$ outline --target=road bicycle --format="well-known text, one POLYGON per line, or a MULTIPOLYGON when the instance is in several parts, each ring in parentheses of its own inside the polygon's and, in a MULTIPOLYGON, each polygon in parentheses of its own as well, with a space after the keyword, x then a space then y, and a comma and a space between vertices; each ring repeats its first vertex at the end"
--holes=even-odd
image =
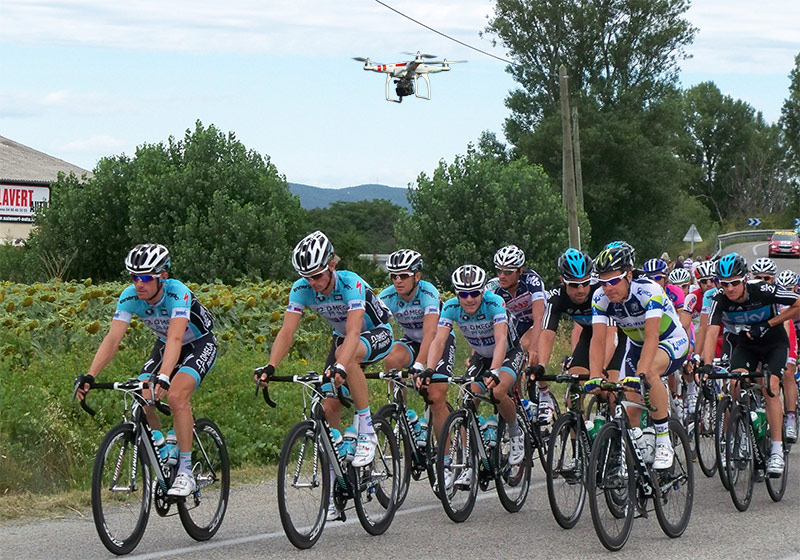
MULTIPOLYGON (((698 465, 705 476, 712 477, 716 474, 720 460, 718 440, 724 441, 724 436, 718 432, 718 410, 720 402, 726 395, 724 388, 719 379, 707 379, 696 379, 698 390, 697 399, 694 411, 694 447, 698 465)), ((727 371, 727 361, 724 365, 719 359, 715 359, 713 367, 718 371, 727 371)), ((723 403, 722 407, 729 407, 729 403, 723 403)))
MULTIPOLYGON (((346 520, 347 500, 353 500, 358 519, 365 530, 372 535, 381 535, 388 529, 395 515, 400 483, 400 458, 395 437, 389 424, 380 415, 372 414, 373 427, 378 440, 374 461, 363 467, 354 468, 347 455, 340 453, 322 403, 331 394, 323 390, 323 384, 331 386, 327 377, 311 371, 304 375, 272 376, 267 381, 298 383, 303 387, 303 420, 294 425, 287 434, 280 453, 277 487, 278 503, 281 523, 289 541, 300 550, 310 548, 318 541, 326 522, 326 516, 331 496, 342 520, 346 520)), ((347 407, 352 403, 342 392, 334 387, 333 392, 347 407)), ((267 385, 263 390, 263 398, 273 409, 277 404, 270 399, 267 385)))
MULTIPOLYGON (((192 470, 196 486, 195 492, 184 498, 168 496, 167 492, 176 475, 176 466, 167 464, 167 457, 161 455, 145 415, 145 406, 154 405, 163 413, 169 416, 170 410, 166 403, 143 397, 141 392, 154 384, 134 378, 123 382, 93 383, 92 390, 114 390, 122 393, 124 409, 122 422, 112 427, 103 437, 95 457, 92 477, 91 496, 93 518, 99 537, 108 550, 117 555, 127 554, 137 546, 143 536, 153 503, 158 516, 167 517, 174 504, 185 531, 195 540, 204 541, 213 537, 222 523, 228 503, 230 480, 229 457, 222 433, 214 422, 207 418, 195 419, 193 431, 192 470)), ((95 412, 84 399, 80 402, 82 409, 93 416, 95 412)))
MULTIPOLYGON (((654 470, 651 463, 645 459, 638 445, 633 441, 633 431, 623 404, 628 389, 624 384, 603 381, 600 390, 610 391, 615 394, 613 418, 602 427, 593 441, 587 478, 587 490, 594 528, 602 544, 608 549, 614 551, 621 549, 629 539, 635 515, 648 517, 648 500, 652 500, 658 522, 665 534, 673 539, 682 535, 688 525, 693 505, 694 478, 689 439, 683 426, 675 419, 669 420, 670 437, 674 451, 674 459, 671 467, 664 470, 654 470)), ((641 382, 644 388, 644 404, 627 400, 630 406, 641 406, 652 411, 649 400, 649 384, 643 376, 641 382)))
POLYGON ((513 392, 518 424, 523 433, 524 445, 524 459, 517 465, 509 465, 510 437, 506 423, 500 415, 495 434, 492 429, 481 430, 478 420, 477 403, 482 402, 491 404, 496 413, 496 403, 490 395, 484 395, 475 390, 473 385, 484 378, 483 374, 476 375, 477 370, 473 365, 463 377, 449 377, 448 382, 459 387, 459 398, 460 406, 447 416, 440 435, 436 459, 436 479, 441 482, 440 498, 447 516, 454 522, 463 522, 470 516, 476 500, 478 489, 487 490, 491 482, 495 482, 499 499, 506 510, 513 513, 520 510, 526 500, 530 484, 531 468, 531 435, 529 431, 526 413, 514 386, 513 392))

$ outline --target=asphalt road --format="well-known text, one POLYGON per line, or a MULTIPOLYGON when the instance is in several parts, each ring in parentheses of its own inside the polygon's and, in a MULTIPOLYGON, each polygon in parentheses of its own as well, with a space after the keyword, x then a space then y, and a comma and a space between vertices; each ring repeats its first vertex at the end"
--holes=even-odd
MULTIPOLYGON (((768 241, 745 243, 731 245, 722 250, 722 254, 737 252, 747 259, 748 265, 753 263, 758 258, 768 256, 768 241)), ((800 259, 796 258, 772 258, 776 263, 779 272, 786 269, 792 270, 796 273, 800 274, 800 259)))

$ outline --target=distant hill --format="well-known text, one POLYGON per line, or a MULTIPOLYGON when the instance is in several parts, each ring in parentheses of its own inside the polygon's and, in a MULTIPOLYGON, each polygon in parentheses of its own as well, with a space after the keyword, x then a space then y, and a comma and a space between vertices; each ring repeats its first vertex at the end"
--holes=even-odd
POLYGON ((294 183, 288 183, 291 192, 299 196, 302 207, 306 209, 324 208, 333 202, 341 201, 350 202, 378 199, 385 199, 397 205, 410 210, 406 195, 408 189, 376 184, 368 184, 338 189, 316 187, 294 183))

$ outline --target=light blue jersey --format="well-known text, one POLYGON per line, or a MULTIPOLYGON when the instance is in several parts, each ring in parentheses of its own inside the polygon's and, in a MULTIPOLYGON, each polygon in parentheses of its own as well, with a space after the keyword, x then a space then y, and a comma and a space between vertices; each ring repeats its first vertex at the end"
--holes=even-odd
POLYGON ((161 341, 166 341, 170 320, 177 317, 187 318, 189 322, 183 338, 183 345, 192 342, 213 331, 214 319, 212 315, 197 299, 194 295, 184 284, 177 280, 170 278, 162 283, 162 297, 155 305, 151 305, 137 296, 134 285, 128 286, 120 295, 113 319, 130 323, 133 315, 138 316, 147 327, 154 331, 161 341))
POLYGON ((439 321, 439 326, 445 326, 452 329, 454 324, 457 324, 465 338, 475 352, 486 358, 493 357, 495 344, 494 331, 494 325, 498 323, 508 323, 508 345, 509 349, 517 344, 517 337, 513 316, 508 315, 505 307, 505 303, 502 297, 490 292, 484 292, 481 304, 474 315, 468 315, 461 306, 457 297, 452 298, 444 304, 439 321))
POLYGON ((335 334, 344 337, 346 333, 346 323, 348 311, 361 309, 365 310, 361 328, 362 332, 386 325, 391 315, 389 310, 374 293, 369 285, 354 272, 344 271, 333 271, 334 288, 328 296, 313 290, 306 278, 301 278, 294 283, 290 292, 289 301, 287 312, 302 314, 304 308, 309 307, 316 313, 328 321, 332 327, 335 334))
POLYGON ((396 291, 395 287, 391 286, 383 290, 379 295, 380 300, 386 305, 403 330, 405 337, 415 342, 421 343, 423 338, 423 322, 426 315, 432 314, 439 315, 440 305, 440 298, 438 290, 430 282, 420 281, 410 301, 406 301, 396 291))

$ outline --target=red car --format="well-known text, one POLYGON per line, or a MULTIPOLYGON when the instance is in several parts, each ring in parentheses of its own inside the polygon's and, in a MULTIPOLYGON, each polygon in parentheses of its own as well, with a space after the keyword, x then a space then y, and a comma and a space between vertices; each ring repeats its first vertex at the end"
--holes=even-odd
POLYGON ((786 231, 776 231, 772 236, 769 243, 769 257, 779 256, 791 256, 800 257, 800 238, 796 232, 788 230, 786 231))

